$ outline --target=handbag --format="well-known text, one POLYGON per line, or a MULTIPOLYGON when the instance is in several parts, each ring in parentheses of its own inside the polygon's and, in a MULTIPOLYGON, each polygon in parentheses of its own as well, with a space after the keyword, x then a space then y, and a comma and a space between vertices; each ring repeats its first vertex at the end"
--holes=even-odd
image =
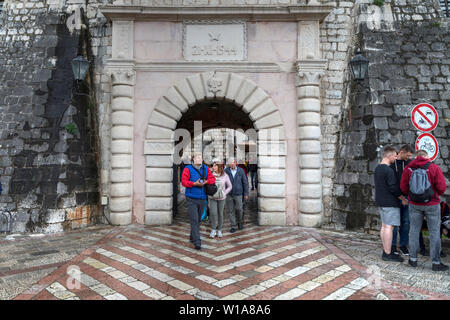
MULTIPOLYGON (((214 195, 217 191, 218 188, 217 187, 215 184, 206 184, 204 185, 205 193, 209 196, 210 196, 214 195)), ((204 176, 205 172, 205 168, 206 167, 202 166, 203 170, 202 169, 203 173, 202 175, 199 170, 198 170, 193 166, 192 166, 199 174, 201 176, 202 180, 206 180, 204 176)))

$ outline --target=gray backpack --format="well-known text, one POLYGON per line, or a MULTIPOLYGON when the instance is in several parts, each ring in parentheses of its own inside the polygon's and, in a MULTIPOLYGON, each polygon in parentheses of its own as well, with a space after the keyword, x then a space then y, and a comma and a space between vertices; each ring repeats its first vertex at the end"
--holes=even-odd
POLYGON ((428 162, 424 167, 420 168, 409 168, 412 172, 409 183, 409 200, 419 203, 427 203, 432 200, 434 192, 433 190, 427 174, 427 170, 431 163, 432 162, 428 162))

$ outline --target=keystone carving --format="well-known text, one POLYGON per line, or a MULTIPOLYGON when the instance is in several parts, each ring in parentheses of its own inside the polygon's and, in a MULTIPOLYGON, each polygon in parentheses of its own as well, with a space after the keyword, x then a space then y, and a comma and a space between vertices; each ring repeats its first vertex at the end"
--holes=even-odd
POLYGON ((220 78, 213 76, 213 77, 209 79, 207 83, 209 92, 215 94, 220 91, 222 91, 223 85, 223 80, 220 78))

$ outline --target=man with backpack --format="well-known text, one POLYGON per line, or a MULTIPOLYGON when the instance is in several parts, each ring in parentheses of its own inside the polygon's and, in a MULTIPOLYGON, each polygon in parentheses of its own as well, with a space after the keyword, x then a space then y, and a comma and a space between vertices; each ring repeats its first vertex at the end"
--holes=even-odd
POLYGON ((202 153, 196 153, 193 158, 193 163, 186 166, 183 171, 182 176, 182 184, 186 189, 185 193, 191 229, 190 236, 190 240, 194 245, 196 250, 201 250, 201 240, 199 228, 200 228, 200 218, 206 205, 207 194, 205 190, 205 185, 211 185, 215 184, 215 178, 207 166, 202 162, 202 153))
POLYGON ((441 247, 440 230, 441 225, 440 202, 439 196, 445 192, 446 188, 446 182, 440 167, 429 160, 427 152, 423 150, 419 150, 416 154, 416 158, 405 168, 401 181, 400 186, 403 193, 408 195, 409 199, 410 227, 409 239, 410 241, 410 253, 409 264, 413 267, 417 267, 417 257, 419 246, 419 235, 425 215, 430 236, 430 252, 433 271, 445 271, 450 268, 446 265, 442 264, 440 258, 441 247))

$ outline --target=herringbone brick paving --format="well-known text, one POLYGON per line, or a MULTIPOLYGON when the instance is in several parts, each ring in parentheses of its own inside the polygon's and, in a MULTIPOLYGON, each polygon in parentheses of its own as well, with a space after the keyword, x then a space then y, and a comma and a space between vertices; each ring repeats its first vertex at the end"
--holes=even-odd
MULTIPOLYGON (((232 234, 228 232, 230 226, 226 215, 223 238, 209 238, 210 227, 208 223, 202 223, 201 229, 202 241, 202 251, 195 250, 189 240, 189 225, 186 213, 182 209, 172 225, 154 227, 135 225, 117 228, 100 241, 42 279, 28 290, 19 295, 14 299, 92 299, 120 300, 129 299, 187 300, 191 299, 214 300, 218 299, 279 300, 310 299, 407 299, 404 293, 381 278, 374 278, 366 268, 312 229, 293 227, 269 227, 256 225, 256 202, 254 198, 247 205, 244 229, 232 234)), ((450 300, 450 296, 428 293, 429 298, 450 300)))

